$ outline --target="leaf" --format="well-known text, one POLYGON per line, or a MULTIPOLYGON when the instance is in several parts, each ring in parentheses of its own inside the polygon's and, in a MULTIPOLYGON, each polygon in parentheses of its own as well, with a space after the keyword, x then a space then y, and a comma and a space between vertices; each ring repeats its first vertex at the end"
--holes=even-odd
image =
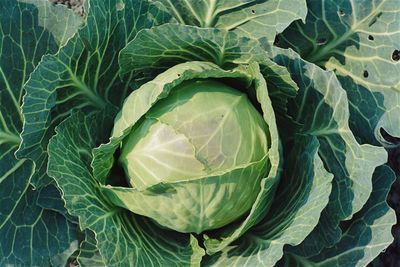
POLYGON ((286 244, 299 244, 310 233, 317 223, 321 212, 327 204, 331 190, 331 183, 333 176, 325 170, 322 162, 317 153, 318 149, 318 142, 315 137, 305 136, 296 136, 295 142, 291 151, 290 155, 286 160, 283 167, 283 171, 280 184, 270 210, 259 224, 247 231, 246 235, 230 245, 221 252, 207 258, 204 263, 207 266, 273 266, 283 256, 283 246, 286 244))
POLYGON ((287 68, 279 65, 273 61, 268 59, 262 62, 261 71, 267 83, 269 98, 270 96, 274 110, 277 115, 282 117, 286 120, 290 118, 287 107, 288 105, 288 101, 296 96, 299 89, 296 83, 292 79, 290 73, 287 68))
POLYGON ((281 142, 279 137, 275 113, 272 107, 271 99, 269 98, 267 85, 265 80, 261 73, 258 65, 253 64, 248 67, 248 71, 252 74, 253 80, 254 91, 248 89, 248 96, 255 94, 256 101, 260 104, 264 120, 265 120, 268 126, 270 140, 271 144, 268 151, 269 164, 271 165, 268 173, 265 178, 261 180, 261 190, 256 199, 249 213, 243 220, 231 227, 228 226, 221 230, 211 234, 207 233, 204 236, 204 244, 208 254, 212 254, 222 250, 245 233, 262 219, 271 206, 271 199, 274 195, 281 174, 282 158, 281 142))
MULTIPOLYGON (((253 203, 260 191, 260 181, 270 166, 269 162, 265 163, 265 158, 245 167, 237 168, 220 175, 211 175, 200 177, 195 180, 171 182, 165 184, 160 183, 148 188, 139 190, 135 188, 106 185, 102 187, 102 191, 109 201, 136 214, 151 218, 164 227, 186 233, 193 232, 200 235, 206 228, 215 227, 215 220, 219 223, 216 228, 222 227, 227 222, 233 221, 242 214, 249 218, 233 235, 231 230, 224 239, 233 240, 245 232, 250 225, 265 209, 265 203, 259 204, 260 208, 248 217, 247 210, 252 207, 253 203), (201 214, 202 208, 215 205, 216 199, 225 199, 219 205, 227 208, 225 212, 220 209, 206 210, 201 214), (237 185, 245 185, 250 176, 255 182, 241 188, 237 185), (229 207, 235 207, 235 213, 230 212, 229 207), (165 215, 164 211, 169 209, 170 215, 165 215), (198 200, 204 196, 203 202, 198 200)), ((222 242, 218 239, 212 240, 208 236, 205 245, 209 253, 219 251, 228 241, 222 242)), ((261 184, 267 184, 263 193, 266 199, 274 193, 270 186, 276 181, 275 177, 271 177, 261 184)))
POLYGON ((283 0, 265 0, 261 1, 253 0, 242 0, 238 1, 228 0, 208 0, 204 1, 184 0, 173 1, 169 0, 152 0, 163 3, 170 12, 179 23, 184 24, 208 28, 217 28, 235 32, 240 36, 244 36, 256 39, 265 39, 270 47, 275 38, 276 33, 282 32, 290 23, 298 19, 305 19, 307 11, 306 1, 302 0, 285 1, 283 0))
POLYGON ((351 126, 362 141, 374 144, 377 140, 386 145, 394 145, 384 139, 380 132, 380 127, 394 137, 400 137, 400 85, 398 77, 400 76, 400 64, 398 64, 398 58, 400 39, 400 7, 397 0, 381 0, 367 1, 348 0, 339 2, 331 0, 307 1, 310 11, 304 25, 296 22, 280 36, 278 44, 284 47, 292 47, 307 60, 319 64, 329 70, 334 70, 343 86, 349 93, 349 100, 351 104, 351 126), (375 132, 375 137, 371 135, 375 132))
POLYGON ((0 234, 2 237, 0 240, 0 265, 37 265, 42 266, 46 265, 53 256, 67 249, 76 238, 76 225, 72 224, 60 213, 45 209, 36 204, 39 194, 30 186, 29 182, 34 170, 34 166, 31 162, 23 160, 18 161, 13 158, 13 153, 3 153, 2 151, 0 165, 0 201, 2 204, 0 207, 0 234))
POLYGON ((97 247, 97 242, 95 238, 95 234, 91 231, 86 229, 85 234, 85 238, 81 243, 79 249, 79 253, 76 258, 76 259, 80 265, 85 266, 95 266, 97 267, 106 266, 104 261, 97 247))
POLYGON ((71 223, 78 224, 78 222, 76 218, 68 214, 67 211, 65 207, 65 203, 61 197, 61 195, 60 190, 56 187, 57 186, 53 183, 39 190, 38 191, 38 197, 36 203, 36 204, 44 209, 49 210, 63 214, 65 218, 71 222, 71 223))
POLYGON ((321 146, 318 152, 328 171, 334 174, 333 188, 329 203, 322 215, 319 224, 313 232, 306 240, 303 245, 295 249, 297 253, 308 255, 316 254, 324 247, 332 246, 340 238, 341 232, 339 227, 339 222, 346 219, 350 219, 355 212, 359 211, 368 199, 372 189, 372 175, 376 167, 386 162, 388 153, 381 147, 377 147, 367 144, 360 145, 356 140, 348 125, 349 117, 348 101, 345 92, 333 72, 325 71, 313 64, 303 60, 296 53, 291 50, 276 49, 276 62, 287 67, 299 88, 298 95, 294 99, 289 101, 288 109, 290 115, 299 126, 293 131, 312 135, 318 138, 321 146))
POLYGON ((119 0, 89 1, 89 9, 86 23, 68 43, 55 55, 45 55, 25 86, 26 93, 22 109, 25 117, 22 135, 22 142, 17 156, 21 158, 28 158, 36 162, 38 170, 32 181, 35 186, 40 187, 50 183, 44 178, 47 162, 47 146, 56 126, 69 115, 72 109, 77 109, 88 113, 103 109, 112 105, 120 105, 129 90, 129 77, 123 81, 119 78, 118 71, 117 54, 122 47, 133 38, 140 29, 150 27, 165 20, 165 14, 156 7, 147 4, 145 0, 139 1, 128 0, 121 10, 119 0))
POLYGON ((65 251, 56 255, 51 258, 50 266, 66 266, 71 263, 71 258, 74 252, 77 250, 78 246, 78 240, 74 240, 70 245, 65 251))
POLYGON ((248 64, 253 61, 262 59, 266 57, 265 53, 254 39, 252 40, 247 37, 239 37, 234 33, 218 29, 206 29, 190 26, 175 24, 166 24, 140 31, 137 36, 122 49, 119 57, 119 61, 122 74, 133 71, 139 72, 142 77, 142 72, 150 72, 153 76, 177 64, 192 61, 205 61, 214 63, 223 68, 229 67, 235 64, 248 64))
POLYGON ((83 17, 76 12, 70 9, 65 5, 53 5, 50 1, 46 0, 16 0, 23 3, 34 4, 38 11, 38 26, 42 27, 52 34, 55 39, 60 46, 65 45, 68 40, 75 34, 84 21, 83 17))
MULTIPOLYGON (((14 155, 20 143, 19 134, 22 128, 22 115, 20 111, 20 105, 22 101, 23 85, 44 54, 57 52, 58 46, 54 35, 39 25, 40 13, 36 6, 12 0, 2 0, 0 6, 0 204, 0 259, 0 266, 16 265, 21 266, 46 266, 54 256, 68 249, 77 238, 76 233, 76 225, 67 220, 62 214, 61 209, 48 209, 39 205, 42 191, 34 190, 30 184, 31 178, 35 171, 35 164, 28 160, 17 160, 14 155)), ((54 19, 53 7, 45 4, 41 10, 47 12, 48 19, 54 19)), ((43 5, 44 1, 38 1, 36 5, 43 5)), ((52 201, 49 205, 55 204, 52 201)))
POLYGON ((302 266, 306 265, 313 266, 344 266, 366 266, 386 248, 392 243, 393 239, 391 232, 392 226, 396 224, 396 216, 394 210, 389 207, 386 200, 391 185, 395 179, 393 171, 387 166, 380 166, 375 170, 373 180, 373 192, 364 207, 356 214, 352 220, 348 222, 349 226, 344 233, 340 241, 332 247, 324 250, 318 255, 311 258, 303 258, 295 255, 287 254, 279 266, 302 266))
POLYGON ((201 258, 204 253, 195 240, 186 235, 160 228, 149 220, 112 205, 101 192, 97 182, 91 173, 91 169, 85 158, 90 159, 92 149, 102 141, 98 133, 104 131, 109 123, 108 117, 103 113, 97 113, 86 116, 81 112, 77 112, 58 126, 56 132, 49 145, 49 173, 56 181, 58 185, 62 190, 68 211, 73 215, 79 217, 80 224, 83 229, 89 229, 95 233, 99 250, 107 266, 146 266, 150 265, 167 266, 177 266, 188 265, 199 266, 201 258), (79 132, 79 136, 74 133, 79 132))

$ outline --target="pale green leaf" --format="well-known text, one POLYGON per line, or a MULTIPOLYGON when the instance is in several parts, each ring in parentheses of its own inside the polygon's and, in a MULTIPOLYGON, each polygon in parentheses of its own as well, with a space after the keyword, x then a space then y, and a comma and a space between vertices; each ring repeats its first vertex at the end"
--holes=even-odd
POLYGON ((235 32, 241 36, 245 36, 256 39, 266 40, 268 48, 275 39, 275 35, 281 32, 294 21, 300 19, 304 20, 307 12, 306 0, 293 0, 289 1, 281 0, 264 0, 260 1, 254 0, 242 0, 238 1, 230 0, 208 0, 204 1, 186 0, 180 0, 176 1, 168 0, 152 0, 163 3, 165 6, 179 23, 209 28, 216 28, 223 29, 235 32))
POLYGON ((60 46, 65 45, 68 40, 75 34, 84 21, 84 18, 79 14, 70 9, 65 5, 56 5, 52 4, 49 0, 18 0, 19 2, 33 4, 35 5, 38 11, 38 26, 43 27, 47 31, 52 34, 55 39, 60 46))

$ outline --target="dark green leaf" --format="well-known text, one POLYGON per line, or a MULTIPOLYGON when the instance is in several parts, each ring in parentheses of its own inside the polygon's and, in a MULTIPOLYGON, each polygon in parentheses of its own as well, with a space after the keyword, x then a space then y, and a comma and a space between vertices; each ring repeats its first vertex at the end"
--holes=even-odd
POLYGON ((176 24, 167 24, 153 28, 143 30, 121 51, 119 60, 122 73, 128 73, 132 71, 139 72, 140 76, 144 72, 150 72, 153 76, 177 64, 192 61, 206 61, 214 63, 221 67, 230 67, 232 63, 239 64, 248 64, 253 61, 261 61, 267 56, 258 44, 258 42, 247 37, 240 37, 234 33, 219 29, 201 28, 176 24))
POLYGON ((325 71, 315 65, 301 59, 295 52, 277 49, 276 61, 280 64, 287 67, 293 79, 299 87, 297 97, 289 101, 288 108, 289 114, 299 126, 294 131, 312 135, 317 137, 320 143, 320 148, 318 152, 328 171, 334 174, 333 188, 329 204, 322 214, 319 224, 301 246, 296 248, 297 253, 312 255, 317 254, 322 248, 331 246, 340 239, 341 231, 339 227, 340 221, 351 218, 354 213, 360 210, 368 199, 372 189, 372 175, 376 167, 387 162, 387 153, 382 147, 378 147, 367 144, 360 145, 356 140, 348 125, 349 115, 349 107, 345 92, 333 72, 325 71))
MULTIPOLYGON (((60 205, 53 209, 38 205, 42 198, 41 192, 33 189, 30 184, 31 178, 35 171, 35 166, 30 160, 17 160, 14 155, 20 143, 19 133, 22 129, 22 115, 20 111, 20 105, 22 101, 23 87, 29 76, 44 54, 57 52, 59 42, 64 42, 73 34, 74 28, 66 29, 66 24, 77 25, 81 24, 81 18, 77 18, 72 12, 64 7, 55 7, 45 0, 35 1, 35 5, 11 0, 3 0, 0 4, 0 204, 0 266, 48 266, 53 257, 65 251, 76 242, 76 225, 67 220, 63 215, 65 211, 60 205), (63 18, 58 18, 59 14, 63 14, 63 18)), ((56 203, 51 200, 49 206, 56 203)))
POLYGON ((307 60, 319 64, 329 70, 334 70, 344 87, 349 93, 349 101, 351 105, 351 127, 363 142, 374 144, 377 140, 387 145, 394 145, 384 139, 380 132, 380 128, 384 128, 390 135, 400 137, 400 85, 399 81, 400 73, 399 55, 400 45, 400 6, 398 0, 374 0, 369 1, 347 0, 343 1, 327 0, 308 0, 309 12, 305 24, 296 22, 280 36, 278 44, 285 47, 292 47, 307 60))
POLYGON ((271 210, 260 223, 251 229, 241 238, 231 244, 221 252, 207 258, 205 262, 205 266, 273 266, 283 256, 283 246, 286 244, 298 244, 310 233, 317 223, 321 212, 328 203, 331 187, 332 175, 326 171, 320 158, 317 153, 318 149, 318 142, 316 138, 304 136, 297 136, 289 157, 285 162, 283 168, 283 172, 276 196, 272 204, 271 210))
POLYGON ((304 258, 288 253, 279 266, 315 266, 328 267, 335 266, 339 267, 356 266, 366 266, 383 250, 394 240, 391 234, 391 228, 396 222, 396 216, 393 210, 387 204, 386 199, 389 189, 395 178, 393 171, 388 166, 381 166, 375 170, 373 181, 373 192, 364 207, 353 217, 339 242, 332 247, 324 250, 318 255, 311 258, 304 258))
POLYGON ((55 55, 47 55, 43 57, 42 61, 33 73, 25 88, 27 92, 24 98, 23 111, 25 118, 21 146, 17 154, 20 158, 28 158, 35 161, 38 170, 32 181, 36 186, 46 185, 49 181, 44 179, 47 163, 47 143, 54 132, 54 127, 69 115, 72 109, 78 109, 88 113, 103 109, 108 105, 120 105, 129 90, 129 77, 124 81, 120 80, 117 60, 119 51, 129 41, 135 37, 138 30, 148 28, 165 20, 165 14, 156 7, 147 4, 145 0, 139 1, 126 1, 123 6, 118 0, 91 1, 86 24, 80 29, 74 37, 55 55))
POLYGON ((180 0, 176 1, 166 0, 152 0, 155 2, 162 2, 165 6, 179 23, 184 24, 210 28, 217 28, 235 32, 240 36, 245 36, 265 42, 268 49, 271 46, 276 34, 281 32, 292 22, 299 19, 304 19, 307 12, 307 8, 305 0, 293 0, 289 1, 281 0, 209 0, 202 1, 189 0, 180 0))

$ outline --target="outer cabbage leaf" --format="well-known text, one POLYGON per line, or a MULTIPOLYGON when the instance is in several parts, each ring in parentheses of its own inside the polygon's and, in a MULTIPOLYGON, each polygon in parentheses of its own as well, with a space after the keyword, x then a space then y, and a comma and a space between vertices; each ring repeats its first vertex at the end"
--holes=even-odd
POLYGON ((284 258, 279 262, 278 266, 330 266, 366 266, 383 250, 394 240, 391 234, 391 228, 396 222, 396 216, 393 210, 387 205, 386 198, 391 185, 396 178, 393 172, 388 166, 382 166, 375 169, 373 180, 373 192, 364 207, 353 217, 339 242, 332 247, 324 250, 318 255, 310 258, 301 257, 291 254, 286 254, 284 258))
POLYGON ((50 1, 42 0, 18 0, 19 2, 24 3, 34 4, 38 11, 38 26, 43 27, 47 31, 52 34, 59 46, 65 45, 68 40, 73 36, 82 24, 85 19, 77 13, 66 7, 66 5, 53 5, 50 1))
POLYGON ((106 265, 104 260, 99 251, 97 247, 97 242, 95 236, 95 235, 92 231, 88 230, 85 231, 84 239, 80 244, 80 245, 77 257, 76 255, 76 261, 83 266, 88 266, 105 267, 106 265))
POLYGON ((317 1, 308 1, 309 12, 305 24, 296 21, 280 36, 278 44, 285 47, 292 47, 308 61, 315 62, 329 70, 334 70, 339 80, 348 94, 351 114, 350 123, 351 128, 362 142, 374 144, 378 141, 386 145, 394 145, 381 136, 380 127, 393 136, 400 137, 400 87, 400 66, 399 62, 400 54, 400 6, 398 0, 378 0, 368 1, 346 0, 337 1, 331 0, 319 0, 317 1))
POLYGON ((60 191, 54 183, 51 184, 39 190, 38 191, 38 197, 36 203, 36 204, 44 209, 49 210, 50 210, 63 214, 66 219, 70 222, 75 224, 79 224, 77 218, 72 216, 68 214, 65 208, 65 204, 62 198, 61 197, 61 193, 60 191))
POLYGON ((190 61, 207 61, 212 62, 223 68, 232 66, 232 63, 239 64, 246 64, 266 57, 265 52, 262 50, 257 41, 249 39, 248 37, 241 37, 234 33, 219 29, 205 29, 196 27, 177 24, 165 24, 160 26, 140 31, 136 37, 121 51, 119 58, 121 72, 125 73, 134 71, 138 73, 151 71, 152 77, 157 74, 179 63, 190 61))
POLYGON ((123 6, 118 0, 87 1, 88 16, 85 24, 69 42, 54 55, 45 55, 25 86, 26 94, 24 98, 23 109, 25 119, 22 135, 22 142, 17 156, 21 158, 28 158, 36 162, 38 170, 32 182, 39 187, 47 184, 51 181, 44 179, 47 163, 47 148, 48 142, 54 132, 55 126, 68 116, 72 109, 79 109, 88 113, 103 109, 109 104, 120 105, 129 90, 129 76, 123 81, 119 78, 118 69, 117 54, 127 42, 133 38, 140 29, 147 28, 164 21, 168 15, 157 7, 149 4, 144 0, 140 1, 126 1, 123 6))
MULTIPOLYGON (((268 94, 271 99, 272 105, 281 125, 282 129, 286 129, 294 127, 294 121, 291 117, 288 112, 288 104, 289 100, 294 98, 297 95, 299 88, 295 82, 292 79, 289 71, 286 67, 278 65, 278 64, 271 60, 266 60, 262 62, 261 68, 261 72, 265 79, 267 83, 268 89, 268 94)), ((286 139, 287 135, 286 131, 281 131, 280 134, 282 136, 286 139)))
POLYGON ((102 193, 98 183, 92 175, 90 164, 92 157, 91 150, 104 140, 109 133, 106 129, 112 129, 109 111, 84 116, 81 112, 75 113, 57 127, 56 134, 51 140, 49 146, 49 167, 48 172, 56 181, 58 185, 62 190, 68 211, 79 218, 80 226, 84 229, 89 229, 95 233, 98 248, 107 266, 186 266, 190 265, 199 266, 204 252, 198 245, 196 238, 186 235, 160 228, 147 219, 112 205, 102 193))
POLYGON ((242 0, 238 1, 230 0, 205 0, 207 1, 183 0, 174 1, 168 0, 152 0, 155 2, 162 2, 165 6, 179 23, 201 27, 216 28, 232 31, 239 35, 261 40, 266 45, 267 50, 271 46, 276 34, 281 32, 292 22, 298 19, 305 19, 307 8, 305 0, 293 0, 289 1, 281 0, 242 0))
POLYGON ((327 170, 334 175, 333 188, 329 203, 322 215, 319 224, 301 246, 295 248, 297 253, 312 254, 317 254, 322 248, 332 246, 340 239, 341 233, 339 226, 340 221, 351 218, 353 214, 360 210, 367 201, 372 190, 372 175, 376 167, 385 163, 387 159, 387 154, 383 147, 377 147, 367 144, 360 145, 356 140, 348 125, 349 115, 347 96, 333 72, 325 71, 315 65, 301 59, 298 54, 290 50, 276 49, 275 61, 282 65, 287 67, 293 79, 299 87, 298 95, 287 103, 289 114, 297 125, 293 131, 312 135, 318 138, 320 145, 318 153, 322 159, 327 170))
POLYGON ((316 226, 321 212, 327 204, 329 200, 329 196, 332 187, 331 183, 333 175, 326 171, 320 158, 317 153, 319 144, 315 137, 307 136, 296 136, 294 144, 291 144, 292 149, 289 156, 284 163, 280 186, 278 188, 270 210, 259 224, 247 231, 248 232, 235 242, 231 244, 220 252, 213 255, 205 259, 204 266, 273 266, 283 256, 283 246, 287 244, 299 244, 312 230, 316 226))
MULTIPOLYGON (((56 52, 58 48, 59 35, 45 27, 49 21, 53 22, 52 29, 60 33, 66 30, 65 22, 77 26, 81 21, 64 8, 51 6, 46 0, 36 1, 35 5, 19 2, 15 0, 2 0, 0 6, 0 204, 0 266, 12 265, 23 266, 47 266, 53 257, 67 250, 76 240, 77 226, 63 216, 66 212, 59 202, 51 198, 47 198, 47 207, 40 205, 43 191, 34 190, 30 184, 31 178, 35 171, 35 164, 28 160, 17 160, 14 155, 20 143, 19 133, 22 129, 22 115, 20 109, 24 84, 33 70, 40 60, 43 54, 56 52), (55 17, 61 10, 65 11, 61 25, 55 17), (58 207, 53 209, 48 207, 58 207)), ((64 40, 68 39, 67 35, 63 35, 64 40)))

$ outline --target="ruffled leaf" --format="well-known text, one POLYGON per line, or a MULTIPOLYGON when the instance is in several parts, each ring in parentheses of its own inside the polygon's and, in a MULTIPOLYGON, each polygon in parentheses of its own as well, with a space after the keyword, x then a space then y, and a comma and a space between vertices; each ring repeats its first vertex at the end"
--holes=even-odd
POLYGON ((121 50, 119 58, 121 73, 128 73, 132 71, 138 72, 141 76, 145 73, 150 72, 153 76, 177 64, 192 61, 205 61, 214 63, 222 68, 232 66, 233 64, 248 64, 256 60, 259 61, 266 57, 265 52, 262 50, 257 41, 249 39, 248 37, 241 37, 234 33, 219 29, 206 29, 190 26, 175 24, 165 24, 160 26, 140 31, 134 40, 127 44, 125 48, 121 50))
POLYGON ((165 20, 167 15, 156 6, 147 4, 146 1, 126 1, 122 10, 118 0, 88 2, 89 8, 86 24, 77 33, 57 54, 44 56, 41 62, 32 74, 30 79, 25 86, 26 93, 22 109, 25 117, 22 135, 22 142, 17 156, 21 158, 28 158, 36 162, 38 170, 32 181, 38 187, 48 184, 49 180, 44 179, 47 163, 47 146, 56 126, 69 115, 72 109, 77 109, 88 113, 103 109, 110 105, 120 105, 129 90, 129 76, 124 81, 119 78, 118 61, 117 54, 123 46, 132 39, 140 29, 148 28, 165 20))
POLYGON ((332 187, 331 183, 333 176, 325 170, 323 163, 317 153, 319 144, 315 137, 303 136, 297 136, 289 157, 284 164, 280 185, 277 190, 276 196, 271 204, 271 211, 267 213, 263 220, 259 224, 247 231, 246 235, 234 242, 220 252, 205 259, 205 265, 220 266, 273 266, 283 256, 283 246, 287 244, 295 245, 300 243, 312 230, 318 222, 319 217, 329 200, 329 196, 332 187))
POLYGON ((306 0, 294 0, 290 1, 280 0, 265 0, 261 1, 253 0, 242 0, 238 1, 230 0, 208 0, 204 1, 184 0, 173 1, 169 0, 152 0, 155 2, 162 2, 165 6, 179 23, 201 27, 210 28, 217 28, 232 31, 239 35, 262 40, 269 48, 274 40, 276 33, 280 33, 291 23, 296 20, 300 19, 304 20, 307 12, 306 0))
POLYGON ((65 8, 55 7, 45 0, 35 1, 35 5, 24 3, 27 1, 5 0, 0 3, 0 204, 0 266, 46 266, 57 255, 67 250, 77 240, 77 226, 63 216, 66 211, 59 203, 52 198, 53 194, 49 194, 46 205, 42 205, 43 193, 50 189, 36 190, 30 185, 31 179, 35 172, 35 164, 28 160, 17 160, 14 155, 21 141, 19 134, 22 129, 23 117, 20 110, 23 92, 23 85, 44 54, 56 52, 60 41, 58 33, 65 33, 62 37, 62 42, 69 38, 69 34, 73 34, 73 28, 67 30, 65 24, 78 25, 82 21, 65 8), (57 18, 61 11, 65 11, 62 18, 57 18), (47 27, 52 20, 52 31, 47 27))
POLYGON ((323 267, 338 266, 366 266, 386 248, 392 243, 393 237, 391 234, 391 228, 396 222, 396 216, 394 210, 389 207, 386 201, 387 195, 391 185, 396 178, 393 172, 388 166, 381 166, 375 170, 373 180, 373 192, 364 207, 354 216, 352 220, 346 223, 348 226, 344 232, 340 241, 333 246, 322 251, 319 255, 309 258, 300 257, 292 254, 286 254, 282 261, 277 266, 319 266, 323 267))
POLYGON ((309 12, 305 24, 296 22, 280 36, 278 44, 285 47, 292 47, 307 60, 318 64, 335 72, 339 80, 347 91, 351 109, 350 125, 362 142, 367 142, 373 144, 378 141, 389 146, 394 144, 384 139, 380 131, 381 127, 392 136, 400 137, 400 86, 399 78, 400 74, 399 60, 400 56, 400 6, 397 0, 385 0, 363 1, 349 0, 343 1, 319 0, 317 1, 308 1, 309 12))
POLYGON ((316 254, 324 247, 331 246, 340 239, 341 231, 339 227, 340 221, 351 218, 354 213, 360 210, 368 199, 372 189, 372 175, 376 167, 386 162, 387 158, 387 153, 382 147, 378 147, 367 144, 360 145, 356 140, 348 125, 349 119, 349 112, 347 96, 333 72, 325 71, 315 65, 301 59, 294 51, 277 49, 276 61, 280 64, 287 67, 293 79, 299 87, 298 95, 288 103, 289 114, 298 125, 293 131, 312 135, 317 137, 321 145, 318 152, 322 159, 328 171, 334 174, 333 188, 329 203, 322 215, 320 222, 314 231, 306 240, 303 245, 295 249, 305 254, 316 254))

